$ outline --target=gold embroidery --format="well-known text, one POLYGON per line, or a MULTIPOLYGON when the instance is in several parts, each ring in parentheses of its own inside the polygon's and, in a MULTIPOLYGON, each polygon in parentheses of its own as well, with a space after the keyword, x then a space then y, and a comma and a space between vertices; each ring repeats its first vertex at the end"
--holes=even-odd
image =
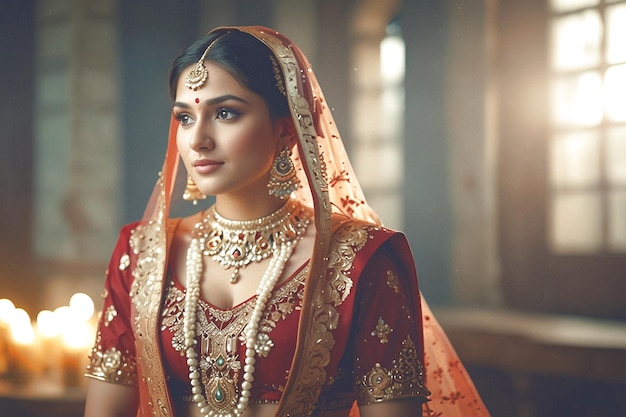
POLYGON ((393 330, 389 325, 385 323, 382 317, 380 317, 376 325, 375 330, 371 331, 371 336, 375 336, 379 338, 382 344, 388 343, 388 336, 393 330))
MULTIPOLYGON (((312 307, 304 312, 301 321, 303 332, 299 332, 299 337, 314 344, 316 352, 308 351, 308 343, 300 344, 295 353, 295 360, 303 365, 299 367, 292 367, 284 392, 275 415, 291 415, 305 416, 311 413, 320 390, 320 385, 325 381, 325 372, 323 368, 328 361, 329 351, 334 342, 330 330, 336 326, 337 314, 330 309, 326 309, 327 301, 317 295, 316 288, 322 285, 318 280, 324 280, 325 259, 319 258, 312 261, 310 273, 313 283, 309 284, 313 289, 303 302, 312 307)), ((330 216, 331 209, 324 155, 320 154, 317 141, 317 134, 313 121, 312 113, 315 109, 316 96, 310 97, 312 109, 307 99, 300 94, 299 85, 307 80, 302 77, 307 68, 300 68, 292 49, 277 38, 262 31, 250 33, 265 43, 274 53, 283 72, 287 95, 294 119, 298 121, 295 125, 298 135, 302 141, 300 156, 310 168, 312 194, 320 197, 315 203, 323 209, 318 211, 316 223, 318 227, 316 241, 321 244, 314 249, 322 257, 327 255, 331 222, 330 216)))
POLYGON ((115 348, 104 351, 98 342, 92 350, 85 375, 89 377, 103 381, 127 385, 136 385, 137 381, 136 364, 134 360, 128 353, 124 354, 115 348))
POLYGON ((131 233, 129 243, 133 253, 137 255, 136 264, 132 271, 133 281, 130 291, 134 316, 135 336, 139 377, 151 388, 146 392, 148 396, 144 401, 151 406, 153 415, 169 416, 169 399, 166 386, 166 380, 163 367, 153 365, 161 362, 158 343, 159 337, 157 333, 161 300, 163 293, 163 277, 165 269, 166 245, 166 231, 167 225, 164 217, 165 209, 165 187, 161 176, 158 183, 160 190, 159 200, 155 203, 159 206, 156 218, 135 228, 131 233))
POLYGON ((101 293, 101 297, 102 299, 106 299, 108 296, 108 290, 105 288, 104 288, 101 293))
MULTIPOLYGON (((287 96, 299 123, 296 124, 299 136, 303 138, 303 152, 301 156, 307 161, 312 170, 311 174, 314 180, 310 183, 314 190, 314 194, 323 197, 320 202, 330 214, 330 202, 327 194, 328 190, 325 164, 323 155, 320 154, 317 144, 317 133, 313 123, 312 110, 307 99, 300 94, 299 86, 302 80, 299 66, 291 48, 282 44, 278 39, 263 33, 253 34, 272 49, 283 72, 287 96)), ((311 103, 315 106, 314 96, 311 103)))
POLYGON ((105 310, 104 315, 104 323, 105 327, 108 327, 112 320, 117 316, 117 312, 114 306, 112 305, 111 305, 105 310))
POLYGON ((398 294, 400 293, 399 284, 399 280, 397 276, 391 270, 387 270, 387 285, 394 290, 395 293, 398 294))
POLYGON ((406 296, 405 292, 400 290, 400 284, 398 278, 393 271, 389 270, 388 269, 387 274, 388 279, 387 283, 395 292, 401 296, 402 300, 401 309, 406 312, 408 320, 413 320, 411 312, 407 310, 407 305, 408 305, 406 296))
MULTIPOLYGON (((239 335, 247 323, 254 306, 253 298, 230 310, 224 310, 218 309, 200 300, 197 319, 197 333, 205 335, 210 339, 211 351, 224 348, 227 336, 234 335, 239 335)), ((268 334, 276 327, 276 322, 285 318, 301 305, 302 287, 309 267, 302 270, 290 280, 276 289, 267 306, 267 313, 260 326, 262 332, 268 334)), ((184 292, 175 287, 172 281, 167 290, 167 296, 162 314, 161 331, 168 329, 173 334, 172 347, 183 354, 185 348, 184 343, 183 324, 184 292)), ((267 339, 266 344, 272 342, 267 339)))
POLYGON ((336 329, 339 317, 336 309, 348 296, 353 284, 352 280, 349 276, 357 252, 364 247, 369 237, 368 231, 373 228, 359 223, 351 222, 343 225, 333 236, 329 253, 327 267, 320 279, 310 304, 310 310, 311 318, 308 324, 307 344, 300 368, 302 377, 293 388, 293 392, 288 393, 290 400, 278 414, 283 415, 291 415, 306 416, 312 413, 320 393, 321 387, 327 380, 325 367, 330 361, 330 351, 335 343, 332 330, 336 329))
POLYGON ((340 305, 348 296, 353 285, 352 281, 348 275, 357 252, 364 246, 368 238, 368 230, 360 225, 349 223, 338 230, 334 237, 335 250, 331 251, 328 263, 328 269, 331 274, 330 287, 335 290, 330 293, 332 304, 336 306, 340 305))
POLYGON ((424 367, 418 359, 417 352, 412 340, 408 336, 402 343, 403 348, 398 359, 392 360, 392 368, 388 370, 377 363, 362 379, 356 386, 359 405, 363 405, 395 399, 413 397, 427 397, 431 393, 424 387, 424 367))
POLYGON ((122 272, 123 271, 130 265, 130 259, 129 255, 125 253, 122 256, 120 259, 119 268, 122 272))
POLYGON ((276 81, 276 85, 278 89, 283 96, 287 96, 287 94, 280 69, 278 63, 276 59, 273 55, 270 54, 269 57, 271 61, 274 74, 276 81))

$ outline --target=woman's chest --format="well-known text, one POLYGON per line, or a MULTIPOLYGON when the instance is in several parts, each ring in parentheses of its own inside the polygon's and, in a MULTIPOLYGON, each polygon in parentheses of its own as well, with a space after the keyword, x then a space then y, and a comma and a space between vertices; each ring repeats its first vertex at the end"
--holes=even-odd
MULTIPOLYGON (((303 268, 293 276, 274 290, 269 300, 259 323, 259 330, 252 396, 252 401, 265 402, 277 402, 286 380, 295 348, 297 329, 300 316, 304 286, 307 268, 303 268)), ((238 391, 244 371, 246 354, 245 339, 245 329, 250 324, 257 297, 253 297, 227 310, 218 308, 200 299, 195 310, 195 327, 196 349, 200 359, 200 366, 204 386, 209 387, 219 382, 221 387, 232 387, 233 396, 238 391)), ((161 340, 165 360, 172 388, 179 385, 180 389, 173 391, 187 391, 189 384, 187 359, 185 355, 185 291, 178 283, 170 282, 166 289, 166 295, 161 317, 161 340)))

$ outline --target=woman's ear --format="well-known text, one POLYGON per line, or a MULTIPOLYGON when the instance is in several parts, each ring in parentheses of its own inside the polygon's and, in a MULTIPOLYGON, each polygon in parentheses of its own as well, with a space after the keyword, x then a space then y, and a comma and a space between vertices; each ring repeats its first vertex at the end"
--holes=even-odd
POLYGON ((275 122, 277 126, 279 137, 279 144, 281 148, 284 146, 292 147, 295 142, 297 133, 292 119, 288 116, 278 118, 275 122))

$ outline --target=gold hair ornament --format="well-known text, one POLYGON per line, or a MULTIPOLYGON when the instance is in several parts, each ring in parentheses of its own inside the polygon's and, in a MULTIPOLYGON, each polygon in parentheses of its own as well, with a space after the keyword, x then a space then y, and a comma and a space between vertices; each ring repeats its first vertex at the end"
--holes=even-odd
POLYGON ((204 63, 204 61, 209 51, 216 42, 223 36, 230 32, 226 32, 224 35, 219 36, 210 43, 198 61, 193 69, 186 75, 185 80, 185 86, 191 90, 195 91, 203 86, 206 82, 208 78, 209 74, 207 69, 204 63))

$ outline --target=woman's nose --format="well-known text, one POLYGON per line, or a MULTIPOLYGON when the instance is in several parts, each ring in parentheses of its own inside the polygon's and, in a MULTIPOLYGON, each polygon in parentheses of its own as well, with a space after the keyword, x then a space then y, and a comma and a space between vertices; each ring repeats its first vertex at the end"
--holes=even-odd
POLYGON ((195 151, 206 150, 210 150, 214 148, 215 144, 212 135, 210 127, 204 123, 200 122, 195 122, 194 130, 191 136, 189 146, 195 151))

